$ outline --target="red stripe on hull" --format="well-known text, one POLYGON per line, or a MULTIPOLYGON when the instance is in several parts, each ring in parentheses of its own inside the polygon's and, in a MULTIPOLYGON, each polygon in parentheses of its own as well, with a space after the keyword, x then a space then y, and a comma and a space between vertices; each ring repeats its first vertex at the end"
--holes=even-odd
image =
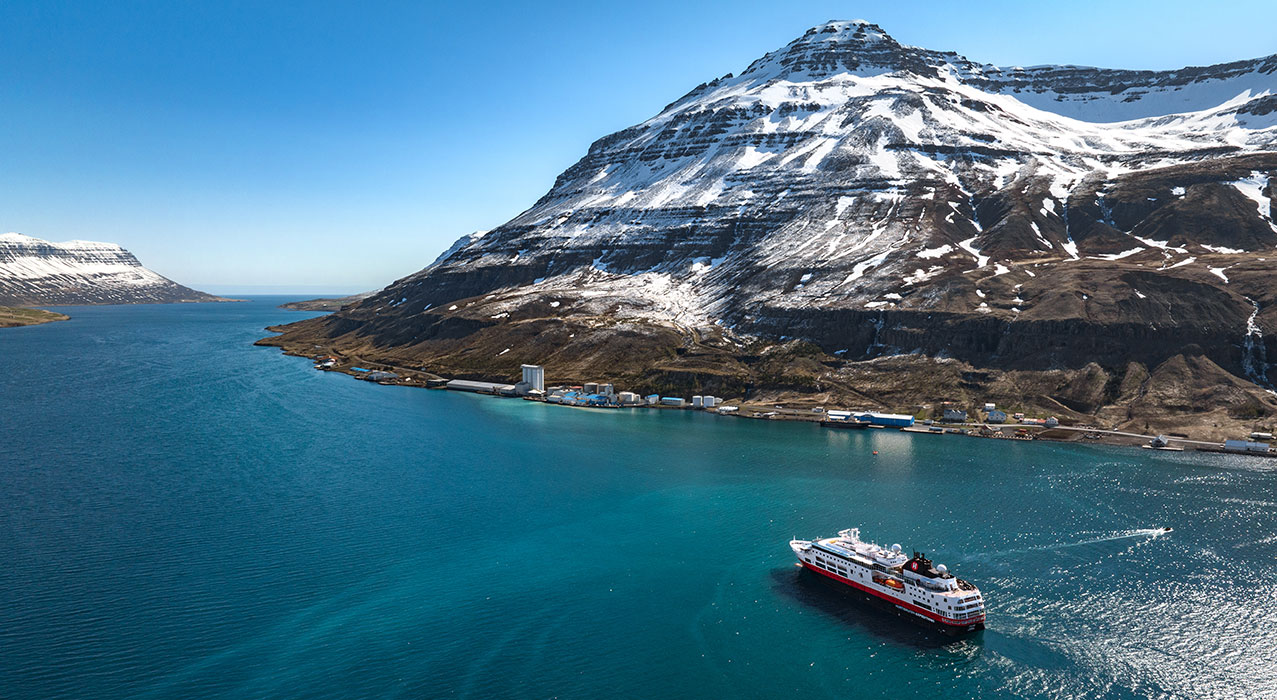
POLYGON ((954 627, 965 627, 969 625, 980 624, 984 622, 984 616, 962 620, 956 620, 941 616, 933 612, 896 598, 879 591, 868 588, 856 582, 820 568, 805 561, 801 561, 802 567, 845 584, 898 606, 926 617, 938 623, 954 627))

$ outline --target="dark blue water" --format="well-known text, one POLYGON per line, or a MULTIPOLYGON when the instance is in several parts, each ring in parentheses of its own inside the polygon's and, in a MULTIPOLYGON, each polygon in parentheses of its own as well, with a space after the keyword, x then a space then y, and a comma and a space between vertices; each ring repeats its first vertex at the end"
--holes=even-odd
POLYGON ((312 370, 309 362, 251 345, 266 325, 303 317, 261 298, 245 304, 71 308, 72 321, 0 332, 0 484, 0 698, 22 698, 833 697, 1058 698, 1275 697, 1277 693, 1277 476, 1268 461, 867 431, 852 433, 671 411, 592 411, 417 389, 382 387, 312 370), (867 538, 922 549, 981 586, 990 604, 989 630, 956 643, 861 608, 796 570, 786 541, 859 525, 867 538))

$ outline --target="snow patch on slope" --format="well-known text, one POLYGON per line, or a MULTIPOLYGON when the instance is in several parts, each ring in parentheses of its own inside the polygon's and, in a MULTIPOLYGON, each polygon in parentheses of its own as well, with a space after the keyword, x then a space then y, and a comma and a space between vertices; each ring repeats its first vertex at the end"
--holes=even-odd
POLYGON ((1277 223, 1274 223, 1271 210, 1271 200, 1263 194, 1269 183, 1269 175, 1255 171, 1250 177, 1229 183, 1243 195, 1256 203, 1260 215, 1276 233, 1277 231, 1277 223))

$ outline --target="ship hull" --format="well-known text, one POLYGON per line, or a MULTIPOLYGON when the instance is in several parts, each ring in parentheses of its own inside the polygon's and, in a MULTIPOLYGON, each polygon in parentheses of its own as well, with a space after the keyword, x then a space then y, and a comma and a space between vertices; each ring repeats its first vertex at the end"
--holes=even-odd
POLYGON ((867 429, 870 425, 866 422, 855 421, 827 420, 823 420, 819 423, 823 427, 841 429, 867 429))
POLYGON ((864 590, 853 582, 845 580, 805 562, 800 563, 806 574, 820 579, 822 583, 867 606, 895 614, 925 628, 953 637, 965 636, 986 629, 983 621, 960 625, 943 623, 907 609, 895 601, 864 590))

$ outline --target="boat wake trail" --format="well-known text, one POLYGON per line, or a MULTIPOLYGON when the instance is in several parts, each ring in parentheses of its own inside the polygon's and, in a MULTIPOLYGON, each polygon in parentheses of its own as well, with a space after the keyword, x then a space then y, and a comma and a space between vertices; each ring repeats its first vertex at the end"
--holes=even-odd
POLYGON ((1087 545, 1133 538, 1143 538, 1152 539, 1168 533, 1170 531, 1165 528, 1147 528, 1111 534, 1107 536, 1094 538, 1073 543, 1045 547, 1044 549, 1059 549, 1087 545))
POLYGON ((994 562, 1006 556, 1058 551, 1110 542, 1139 538, 1145 541, 1153 539, 1169 533, 1172 529, 1159 527, 1160 528, 1146 528, 1116 532, 1072 542, 1059 543, 1012 549, 1002 550, 981 555, 973 555, 973 559, 994 562))

